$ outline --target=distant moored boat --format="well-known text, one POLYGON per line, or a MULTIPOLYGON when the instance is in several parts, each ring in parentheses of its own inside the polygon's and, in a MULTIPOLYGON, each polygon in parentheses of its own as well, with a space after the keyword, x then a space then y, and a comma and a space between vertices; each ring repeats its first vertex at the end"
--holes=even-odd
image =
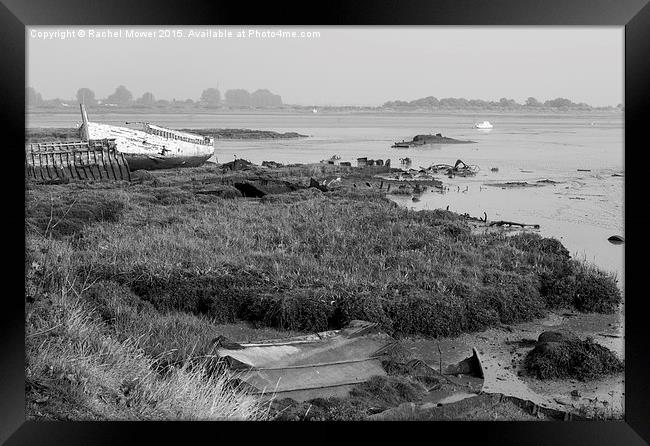
POLYGON ((493 125, 488 121, 482 121, 484 122, 474 124, 474 127, 480 129, 492 129, 493 127, 493 125))

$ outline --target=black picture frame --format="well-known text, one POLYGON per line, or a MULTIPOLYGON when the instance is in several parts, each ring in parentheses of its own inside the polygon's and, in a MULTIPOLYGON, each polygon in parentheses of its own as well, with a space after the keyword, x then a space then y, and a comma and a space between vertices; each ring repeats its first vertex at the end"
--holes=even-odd
POLYGON ((12 292, 6 292, 0 316, 2 355, 0 361, 0 441, 10 445, 41 444, 118 444, 167 440, 189 442, 199 434, 212 444, 226 440, 226 434, 245 439, 311 442, 321 439, 330 442, 352 441, 348 433, 341 432, 340 428, 350 428, 365 438, 380 438, 392 433, 409 438, 422 435, 426 441, 476 442, 505 445, 539 444, 570 445, 592 444, 641 445, 650 442, 650 356, 646 351, 647 330, 645 298, 641 282, 643 262, 631 260, 641 251, 643 205, 635 206, 634 194, 643 192, 643 184, 633 185, 645 176, 643 162, 625 162, 625 252, 626 313, 625 332, 626 365, 625 421, 551 422, 460 422, 396 424, 392 423, 293 424, 273 423, 251 426, 238 423, 204 423, 40 422, 24 421, 24 311, 19 296, 24 268, 15 257, 24 252, 18 233, 24 233, 24 225, 19 216, 24 214, 24 197, 16 190, 24 172, 15 166, 25 161, 19 148, 24 144, 25 114, 25 27, 40 25, 425 25, 612 26, 625 26, 625 160, 633 160, 643 152, 644 112, 647 108, 650 74, 650 8, 646 0, 439 0, 328 2, 268 2, 252 5, 248 2, 149 0, 144 1, 48 0, 0 0, 0 89, 4 164, 2 171, 7 193, 3 194, 5 207, 5 239, 12 242, 5 273, 12 292))

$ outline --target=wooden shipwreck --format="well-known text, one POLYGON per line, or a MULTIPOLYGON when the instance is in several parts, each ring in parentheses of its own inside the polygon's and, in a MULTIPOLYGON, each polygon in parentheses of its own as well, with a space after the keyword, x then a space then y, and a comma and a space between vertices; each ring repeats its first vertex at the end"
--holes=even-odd
POLYGON ((118 151, 124 155, 132 171, 140 169, 152 170, 179 167, 194 167, 202 164, 214 155, 214 142, 213 138, 170 129, 145 122, 126 123, 140 125, 142 129, 135 129, 92 122, 89 121, 84 105, 80 103, 82 119, 82 124, 80 128, 80 136, 83 141, 89 141, 105 139, 115 140, 118 151))
POLYGON ((403 140, 399 142, 396 142, 390 147, 395 148, 409 148, 427 145, 444 144, 458 144, 475 143, 475 141, 465 140, 459 140, 444 136, 440 133, 435 134, 421 134, 414 136, 411 141, 407 141, 403 140))
POLYGON ((91 180, 95 181, 108 180, 131 180, 128 164, 123 154, 117 151, 115 141, 106 139, 92 141, 32 143, 26 145, 25 160, 26 176, 34 181, 41 182, 66 182, 72 180, 91 180))
POLYGON ((130 171, 141 169, 149 170, 182 167, 194 167, 202 164, 214 155, 213 138, 175 130, 143 122, 133 123, 141 125, 141 129, 135 129, 91 122, 88 119, 84 105, 80 104, 82 123, 79 129, 80 140, 75 141, 27 143, 25 149, 25 165, 27 178, 37 182, 50 182, 118 180, 130 180, 130 171))

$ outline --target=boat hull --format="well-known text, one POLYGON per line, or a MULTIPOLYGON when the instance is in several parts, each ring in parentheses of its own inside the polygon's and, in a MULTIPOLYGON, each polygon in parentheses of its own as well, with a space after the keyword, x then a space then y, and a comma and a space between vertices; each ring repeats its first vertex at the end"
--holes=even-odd
POLYGON ((166 169, 184 167, 197 167, 203 165, 208 159, 212 157, 212 154, 199 155, 195 156, 182 156, 166 157, 162 156, 158 157, 145 154, 122 153, 124 156, 128 163, 130 171, 141 170, 151 170, 166 169))

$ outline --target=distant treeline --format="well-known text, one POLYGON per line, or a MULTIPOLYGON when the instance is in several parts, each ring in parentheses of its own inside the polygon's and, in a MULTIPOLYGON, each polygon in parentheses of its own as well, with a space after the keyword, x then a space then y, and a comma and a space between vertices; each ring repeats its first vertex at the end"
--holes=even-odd
POLYGON ((538 109, 542 108, 563 109, 587 110, 623 108, 622 103, 615 107, 610 106, 606 107, 594 107, 584 103, 575 103, 568 99, 560 97, 542 102, 533 97, 529 97, 523 104, 517 103, 514 99, 502 98, 498 101, 487 101, 479 99, 453 98, 443 98, 439 99, 432 96, 430 96, 409 101, 398 100, 385 102, 381 108, 401 109, 437 108, 444 109, 467 109, 471 108, 484 109, 538 109))
POLYGON ((283 105, 281 96, 273 93, 266 89, 259 89, 251 93, 244 89, 232 89, 226 91, 223 98, 220 91, 216 88, 205 89, 197 100, 191 99, 172 99, 171 101, 163 99, 156 99, 151 92, 146 92, 138 98, 134 98, 133 94, 124 86, 118 86, 114 93, 103 99, 97 99, 94 91, 88 88, 79 88, 74 99, 52 99, 44 100, 41 94, 31 87, 26 88, 26 107, 31 108, 60 108, 83 103, 90 107, 98 106, 126 108, 209 108, 232 107, 275 107, 283 105))

